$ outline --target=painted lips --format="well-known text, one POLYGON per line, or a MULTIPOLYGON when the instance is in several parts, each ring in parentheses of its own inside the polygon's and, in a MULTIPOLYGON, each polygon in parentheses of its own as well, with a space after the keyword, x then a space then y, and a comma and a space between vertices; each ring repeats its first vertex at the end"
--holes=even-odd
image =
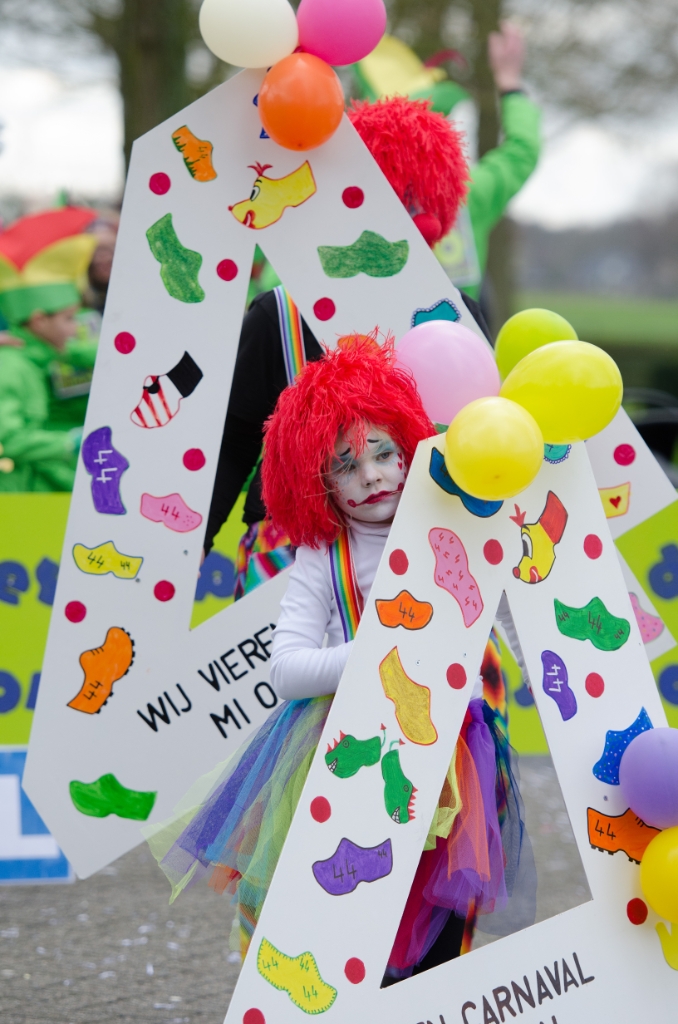
POLYGON ((347 503, 350 507, 359 507, 363 505, 375 504, 380 502, 399 493, 402 489, 402 485, 399 485, 395 491, 381 491, 370 495, 360 503, 357 503, 350 498, 347 503))

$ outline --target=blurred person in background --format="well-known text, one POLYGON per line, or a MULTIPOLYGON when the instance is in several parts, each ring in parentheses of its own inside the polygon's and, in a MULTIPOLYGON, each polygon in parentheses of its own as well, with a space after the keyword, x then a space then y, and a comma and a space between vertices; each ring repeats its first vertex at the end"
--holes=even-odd
POLYGON ((98 238, 85 230, 96 218, 96 211, 67 207, 20 218, 0 236, 0 313, 8 324, 0 351, 0 491, 68 491, 72 489, 98 339, 78 318, 81 308, 81 293, 98 238))
MULTIPOLYGON (((434 252, 453 282, 471 298, 478 300, 487 263, 490 234, 504 214, 510 201, 520 190, 536 168, 541 149, 540 110, 526 94, 523 79, 525 45, 522 31, 514 24, 503 21, 498 32, 491 33, 488 40, 488 59, 498 97, 502 138, 498 145, 484 153, 471 168, 471 178, 466 202, 461 208, 452 230, 443 238, 434 240, 434 252)), ((371 100, 396 94, 429 100, 434 110, 454 120, 454 109, 459 102, 471 98, 462 87, 448 79, 439 64, 454 56, 454 51, 442 51, 424 64, 401 40, 386 35, 372 53, 355 67, 362 95, 371 100)))
POLYGON ((88 283, 83 295, 83 303, 86 309, 93 310, 102 315, 104 310, 110 278, 119 224, 119 215, 113 211, 106 211, 100 213, 87 229, 87 233, 95 236, 96 246, 87 273, 88 283))

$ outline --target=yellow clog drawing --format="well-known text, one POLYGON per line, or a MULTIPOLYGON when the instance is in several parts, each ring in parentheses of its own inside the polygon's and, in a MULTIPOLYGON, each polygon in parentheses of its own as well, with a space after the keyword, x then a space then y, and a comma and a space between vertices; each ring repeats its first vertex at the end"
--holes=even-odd
POLYGON ((379 665, 379 672, 385 695, 395 704, 395 714, 404 736, 412 742, 421 745, 429 745, 436 742, 438 735, 430 716, 430 691, 428 687, 416 683, 408 677, 401 663, 397 647, 394 647, 379 665))
POLYGON ((92 548, 88 548, 81 544, 75 544, 73 548, 73 558, 78 568, 83 572, 94 575, 103 575, 111 573, 119 579, 135 579, 143 561, 142 557, 129 556, 118 552, 113 542, 109 541, 92 548))
POLYGON ((337 990, 322 980, 314 956, 309 952, 302 953, 295 957, 290 957, 276 949, 265 937, 260 945, 257 957, 257 968, 260 974, 277 989, 287 992, 293 1003, 306 1013, 315 1014, 324 1012, 331 1007, 337 997, 337 990))
POLYGON ((316 193, 316 185, 310 165, 306 160, 299 168, 284 177, 275 179, 267 176, 263 173, 273 165, 251 164, 257 175, 249 198, 229 207, 230 211, 239 222, 252 229, 263 229, 280 220, 286 208, 299 206, 316 193))

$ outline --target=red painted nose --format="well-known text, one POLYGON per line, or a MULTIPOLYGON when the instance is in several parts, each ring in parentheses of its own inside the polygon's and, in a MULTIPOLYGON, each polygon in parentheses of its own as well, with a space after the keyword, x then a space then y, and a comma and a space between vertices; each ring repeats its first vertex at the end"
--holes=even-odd
POLYGON ((435 215, 426 213, 421 213, 414 216, 413 220, 429 246, 433 246, 440 238, 442 233, 442 228, 439 220, 435 215))
POLYGON ((513 570, 513 574, 515 578, 520 578, 520 571, 518 567, 514 567, 513 570))

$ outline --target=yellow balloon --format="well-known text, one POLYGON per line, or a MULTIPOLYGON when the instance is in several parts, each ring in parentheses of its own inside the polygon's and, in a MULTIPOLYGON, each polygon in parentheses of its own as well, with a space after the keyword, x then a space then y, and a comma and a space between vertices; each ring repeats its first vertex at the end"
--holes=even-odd
POLYGON ((578 336, 572 325, 560 315, 547 309, 534 308, 521 311, 507 320, 500 330, 496 341, 495 352, 497 364, 501 376, 504 380, 516 364, 528 354, 538 348, 556 341, 571 340, 578 340, 578 336))
POLYGON ((614 360, 599 347, 580 341, 560 341, 537 349, 525 357, 511 372, 502 385, 500 395, 519 404, 531 414, 539 425, 546 444, 564 444, 586 440, 599 432, 610 423, 620 407, 623 391, 621 374, 614 360))
POLYGON ((517 494, 528 486, 538 473, 544 457, 544 441, 538 426, 533 417, 516 403, 500 397, 488 397, 469 402, 456 416, 447 430, 445 444, 445 460, 448 471, 458 486, 474 497, 490 501, 503 500, 517 494))
POLYGON ((642 858, 640 868, 640 883, 644 896, 654 911, 667 921, 674 923, 678 922, 678 826, 661 831, 648 845, 642 858))

